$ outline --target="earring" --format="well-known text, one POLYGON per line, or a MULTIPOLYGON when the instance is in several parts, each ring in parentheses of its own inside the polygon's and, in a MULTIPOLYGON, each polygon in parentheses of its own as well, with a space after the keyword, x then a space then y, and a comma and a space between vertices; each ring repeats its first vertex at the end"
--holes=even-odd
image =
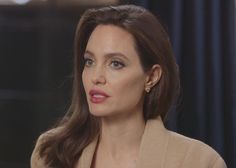
POLYGON ((151 88, 147 87, 146 89, 145 87, 145 90, 148 94, 150 92, 151 88))

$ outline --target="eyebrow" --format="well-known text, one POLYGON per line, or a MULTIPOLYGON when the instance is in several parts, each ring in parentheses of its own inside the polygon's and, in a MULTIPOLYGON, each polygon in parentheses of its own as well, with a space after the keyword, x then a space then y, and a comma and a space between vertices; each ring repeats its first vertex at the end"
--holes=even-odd
MULTIPOLYGON (((130 60, 126 57, 128 56, 126 56, 122 53, 118 52, 111 52, 113 53, 109 53, 105 54, 106 59, 107 58, 116 57, 114 56, 119 56, 127 60, 130 60)), ((85 54, 88 54, 93 56, 96 55, 92 52, 88 50, 87 51, 86 49, 85 54)))

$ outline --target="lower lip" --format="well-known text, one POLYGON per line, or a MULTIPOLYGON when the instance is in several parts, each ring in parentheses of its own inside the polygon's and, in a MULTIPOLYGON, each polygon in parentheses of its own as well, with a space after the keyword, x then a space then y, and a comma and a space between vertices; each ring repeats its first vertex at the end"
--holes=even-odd
POLYGON ((90 99, 92 103, 98 104, 103 102, 109 97, 98 97, 100 98, 96 97, 91 97, 90 99))

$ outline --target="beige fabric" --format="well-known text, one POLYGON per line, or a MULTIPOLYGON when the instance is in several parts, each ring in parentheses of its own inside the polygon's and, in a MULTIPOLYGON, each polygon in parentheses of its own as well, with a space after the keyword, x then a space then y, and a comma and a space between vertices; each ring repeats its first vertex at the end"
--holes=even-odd
MULTIPOLYGON (((138 168, 227 168, 223 160, 212 148, 205 144, 197 140, 192 139, 173 132, 169 131, 165 128, 161 119, 157 118, 148 121, 145 128, 144 134, 142 138, 140 149, 139 158, 137 164, 138 168)), ((97 142, 97 137, 94 141, 85 148, 75 168, 90 168, 95 150, 97 142)), ((34 151, 32 155, 31 162, 31 168, 40 168, 44 167, 41 159, 37 157, 37 152, 34 151)))

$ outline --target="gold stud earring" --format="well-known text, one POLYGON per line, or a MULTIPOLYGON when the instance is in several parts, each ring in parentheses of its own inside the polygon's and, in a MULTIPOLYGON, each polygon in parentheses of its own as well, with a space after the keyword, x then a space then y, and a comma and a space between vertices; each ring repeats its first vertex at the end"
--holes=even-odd
POLYGON ((145 87, 145 90, 148 94, 150 92, 151 88, 147 87, 146 89, 145 87))

